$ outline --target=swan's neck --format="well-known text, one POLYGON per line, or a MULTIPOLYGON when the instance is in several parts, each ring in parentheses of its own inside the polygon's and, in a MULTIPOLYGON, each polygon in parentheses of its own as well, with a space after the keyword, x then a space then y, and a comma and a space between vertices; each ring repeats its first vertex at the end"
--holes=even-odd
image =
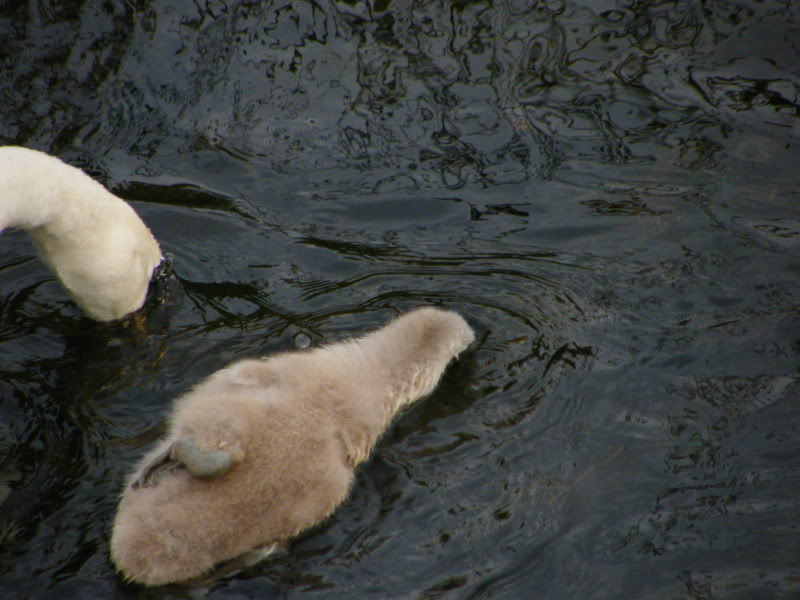
POLYGON ((0 180, 3 186, 3 201, 0 205, 0 229, 19 228, 26 230, 35 238, 43 234, 56 238, 67 238, 78 237, 102 217, 104 204, 112 203, 117 199, 98 183, 81 171, 50 156, 27 148, 0 148, 0 180))
POLYGON ((154 238, 130 206, 81 171, 56 158, 34 150, 15 147, 1 147, 0 152, 0 229, 18 227, 29 232, 43 259, 54 272, 84 311, 97 320, 114 320, 138 309, 144 301, 151 273, 160 260, 160 250, 154 238))

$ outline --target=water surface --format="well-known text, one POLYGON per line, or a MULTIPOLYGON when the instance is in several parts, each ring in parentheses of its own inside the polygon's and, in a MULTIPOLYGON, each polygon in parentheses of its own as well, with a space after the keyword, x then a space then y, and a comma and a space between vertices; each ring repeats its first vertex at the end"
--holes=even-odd
POLYGON ((20 232, 3 232, 0 250, 0 596, 20 598, 579 598, 792 598, 800 591, 800 370, 800 5, 794 2, 645 2, 625 1, 389 2, 87 2, 8 2, 0 6, 0 142, 43 149, 79 166, 133 204, 172 257, 182 289, 168 306, 125 328, 94 325, 81 316, 20 232), (424 303, 461 311, 479 332, 477 345, 450 370, 439 390, 400 418, 359 473, 351 497, 325 525, 302 537, 281 557, 202 586, 145 590, 122 582, 107 559, 109 533, 120 485, 133 463, 162 433, 172 398, 233 359, 341 339, 424 303))

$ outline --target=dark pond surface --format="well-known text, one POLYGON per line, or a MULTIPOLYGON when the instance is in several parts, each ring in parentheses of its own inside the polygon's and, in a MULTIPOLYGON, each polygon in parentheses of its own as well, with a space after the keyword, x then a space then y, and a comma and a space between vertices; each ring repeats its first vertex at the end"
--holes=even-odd
POLYGON ((5 232, 0 244, 0 598, 337 598, 490 599, 542 598, 732 599, 800 597, 800 3, 723 1, 293 2, 0 1, 0 141, 43 149, 83 168, 134 205, 172 256, 183 290, 169 307, 126 329, 94 325, 81 316, 20 232, 5 232), (122 583, 106 557, 117 492, 133 462, 161 433, 173 396, 233 359, 292 348, 301 333, 317 344, 371 328, 403 310, 431 302, 461 311, 479 332, 479 344, 450 371, 439 390, 400 418, 359 473, 351 497, 328 523, 294 543, 286 555, 200 587, 147 590, 122 583))

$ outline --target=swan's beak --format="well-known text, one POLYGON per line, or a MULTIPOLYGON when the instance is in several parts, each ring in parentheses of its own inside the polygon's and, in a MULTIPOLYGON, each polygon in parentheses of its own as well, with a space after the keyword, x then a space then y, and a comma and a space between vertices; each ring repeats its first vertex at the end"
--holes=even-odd
POLYGON ((160 304, 165 302, 174 294, 170 293, 181 287, 172 266, 172 257, 168 254, 164 254, 152 273, 145 302, 145 304, 160 304))

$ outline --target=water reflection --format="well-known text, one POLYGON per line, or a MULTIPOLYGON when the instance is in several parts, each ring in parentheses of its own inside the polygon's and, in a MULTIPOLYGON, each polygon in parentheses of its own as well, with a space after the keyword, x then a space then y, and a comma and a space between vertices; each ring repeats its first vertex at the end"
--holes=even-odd
POLYGON ((8 542, 0 556, 4 590, 32 590, 28 596, 183 597, 185 588, 148 592, 121 584, 111 571, 105 542, 118 488, 131 463, 159 433, 171 398, 232 359, 325 342, 364 330, 413 305, 440 304, 463 312, 480 333, 478 345, 431 399, 411 410, 384 439, 375 459, 360 472, 351 498, 324 527, 305 536, 282 557, 193 591, 213 598, 253 596, 484 598, 525 594, 533 587, 546 597, 789 597, 799 584, 797 522, 798 272, 798 77, 800 9, 796 3, 515 1, 143 2, 89 2, 13 2, 0 7, 1 141, 46 149, 85 169, 134 204, 173 257, 183 296, 160 318, 127 332, 91 331, 19 234, 5 231, 0 241, 0 520, 8 542))

